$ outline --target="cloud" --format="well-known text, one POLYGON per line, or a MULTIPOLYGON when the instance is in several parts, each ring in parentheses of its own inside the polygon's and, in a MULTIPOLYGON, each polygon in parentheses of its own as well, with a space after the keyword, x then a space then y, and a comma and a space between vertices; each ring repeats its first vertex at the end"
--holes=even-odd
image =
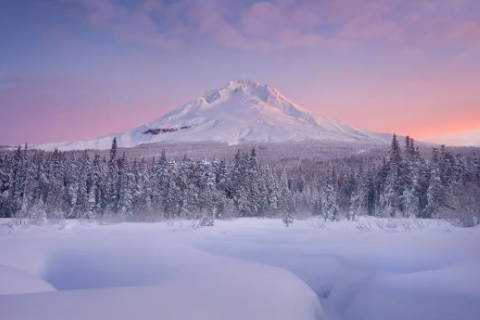
POLYGON ((382 38, 388 41, 395 42, 401 42, 405 40, 406 36, 402 29, 395 22, 384 19, 378 16, 373 16, 370 14, 365 14, 357 17, 344 25, 341 29, 339 33, 341 36, 353 38, 368 38, 366 39, 382 38))
POLYGON ((477 18, 466 19, 470 11, 480 8, 478 1, 468 0, 436 0, 414 1, 390 0, 295 0, 246 1, 228 0, 178 0, 173 2, 162 0, 141 0, 127 4, 118 0, 61 0, 81 7, 84 11, 86 21, 93 27, 108 30, 118 41, 135 43, 174 52, 193 48, 207 51, 212 45, 216 46, 262 52, 295 47, 325 48, 345 50, 360 46, 366 47, 383 55, 385 51, 393 51, 404 52, 396 56, 409 57, 434 50, 433 46, 475 46, 480 44, 480 29, 477 18))
POLYGON ((138 43, 153 47, 174 51, 182 48, 184 44, 183 40, 174 36, 167 32, 159 32, 157 24, 153 18, 164 10, 164 6, 160 0, 147 0, 139 1, 137 6, 134 9, 128 8, 113 0, 63 0, 63 1, 80 5, 86 10, 86 17, 89 23, 95 27, 110 30, 117 40, 138 43))
POLYGON ((424 141, 455 146, 480 146, 480 129, 476 130, 464 132, 461 132, 453 134, 444 135, 440 135, 427 137, 423 139, 424 141))
POLYGON ((189 0, 180 0, 169 4, 159 0, 146 0, 140 1, 132 8, 113 0, 61 0, 81 7, 85 13, 85 19, 92 27, 107 30, 119 41, 136 43, 173 51, 183 50, 189 45, 203 43, 206 47, 209 43, 227 47, 243 48, 250 50, 265 51, 282 48, 303 46, 308 47, 318 46, 342 48, 347 45, 345 40, 331 38, 329 34, 317 28, 322 21, 321 15, 318 10, 312 10, 312 5, 307 0, 298 4, 292 1, 261 1, 248 5, 244 3, 232 0, 213 0, 209 1, 189 0))
POLYGON ((472 21, 446 21, 437 24, 431 28, 430 32, 425 35, 425 40, 433 44, 438 46, 461 45, 467 46, 474 45, 480 45, 480 25, 472 21))

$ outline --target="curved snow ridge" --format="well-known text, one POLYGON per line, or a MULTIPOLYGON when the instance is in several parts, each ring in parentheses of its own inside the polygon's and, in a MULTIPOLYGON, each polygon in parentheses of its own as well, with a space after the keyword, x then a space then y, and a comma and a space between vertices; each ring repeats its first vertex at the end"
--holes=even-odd
POLYGON ((4 265, 0 265, 0 295, 21 294, 31 293, 46 292, 53 292, 57 290, 54 287, 42 279, 34 275, 22 270, 4 265))
POLYGON ((65 238, 59 243, 57 238, 41 241, 39 245, 31 244, 25 251, 45 256, 47 263, 43 277, 60 291, 54 293, 0 297, 0 309, 10 320, 21 319, 64 319, 67 314, 69 319, 157 319, 159 315, 165 320, 191 320, 198 319, 221 320, 227 319, 236 320, 250 319, 255 320, 273 319, 280 320, 324 320, 322 307, 315 293, 302 281, 292 273, 283 269, 235 258, 221 257, 203 252, 190 246, 175 243, 148 233, 141 234, 120 232, 111 235, 86 233, 81 237, 65 238), (52 245, 56 250, 48 250, 52 245))

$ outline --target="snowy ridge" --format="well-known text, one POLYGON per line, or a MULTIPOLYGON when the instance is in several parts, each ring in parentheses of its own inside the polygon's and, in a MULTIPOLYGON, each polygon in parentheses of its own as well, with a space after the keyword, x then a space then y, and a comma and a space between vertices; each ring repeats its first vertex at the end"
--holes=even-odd
POLYGON ((390 135, 386 135, 356 128, 341 121, 317 115, 303 108, 286 98, 275 88, 249 80, 235 80, 228 83, 221 89, 207 91, 202 97, 178 107, 155 121, 125 132, 111 134, 101 137, 82 141, 44 144, 35 146, 35 148, 49 150, 56 148, 60 150, 85 149, 109 149, 115 136, 120 147, 133 147, 140 144, 164 141, 218 141, 230 144, 237 144, 249 141, 266 142, 300 141, 309 139, 345 142, 360 141, 367 141, 383 142, 390 139, 390 135), (156 135, 151 132, 162 131, 156 135))

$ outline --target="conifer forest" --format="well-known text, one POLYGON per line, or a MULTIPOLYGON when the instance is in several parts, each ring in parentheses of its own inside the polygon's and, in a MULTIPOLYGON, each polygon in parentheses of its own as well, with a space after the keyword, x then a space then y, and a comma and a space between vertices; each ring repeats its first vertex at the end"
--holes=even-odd
POLYGON ((172 160, 164 150, 159 157, 129 159, 125 154, 120 154, 115 139, 108 157, 95 153, 93 157, 85 150, 81 156, 72 152, 28 150, 27 146, 6 153, 0 159, 0 217, 9 218, 52 219, 69 218, 82 219, 117 218, 132 221, 155 221, 174 218, 199 219, 204 225, 212 225, 215 219, 239 217, 272 217, 290 215, 298 217, 318 216, 329 221, 339 221, 342 217, 350 220, 362 215, 381 217, 456 218, 466 227, 480 222, 480 157, 475 149, 467 153, 451 154, 444 146, 431 148, 431 156, 424 158, 412 138, 406 137, 405 143, 400 143, 394 134, 389 151, 383 158, 364 156, 319 161, 309 160, 296 165, 284 165, 279 160, 274 163, 260 163, 257 159, 257 151, 254 147, 247 153, 238 151, 228 159, 210 158, 195 160, 186 155, 179 161, 172 160))

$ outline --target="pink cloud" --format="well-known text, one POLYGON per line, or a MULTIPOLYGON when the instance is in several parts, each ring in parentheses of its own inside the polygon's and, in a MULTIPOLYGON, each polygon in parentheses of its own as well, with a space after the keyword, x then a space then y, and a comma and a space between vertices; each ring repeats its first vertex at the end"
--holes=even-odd
POLYGON ((163 8, 161 0, 144 0, 140 2, 137 7, 133 10, 128 9, 112 0, 62 0, 68 2, 77 3, 84 7, 87 11, 87 19, 93 26, 110 30, 115 37, 121 41, 140 43, 149 46, 170 50, 175 50, 183 47, 183 40, 168 33, 157 32, 157 24, 153 21, 152 16, 161 12, 163 8))
POLYGON ((377 16, 373 16, 369 14, 365 14, 355 18, 343 26, 340 31, 340 36, 355 38, 382 38, 394 42, 400 42, 405 40, 406 36, 401 28, 395 23, 377 16))
POLYGON ((233 0, 180 0, 167 3, 161 0, 139 0, 133 8, 124 6, 117 0, 62 0, 80 5, 86 10, 86 19, 94 27, 109 30, 116 39, 125 42, 132 42, 175 52, 186 49, 194 44, 215 44, 229 48, 233 47, 263 52, 290 47, 327 47, 335 49, 351 48, 363 43, 373 50, 382 46, 401 50, 406 57, 417 55, 431 44, 450 46, 465 44, 477 45, 480 40, 480 30, 477 22, 457 20, 456 22, 430 24, 435 19, 440 19, 453 13, 460 15, 480 7, 479 1, 469 0, 431 0, 406 2, 401 0, 296 0, 280 0, 260 1, 250 4, 233 0), (404 44, 403 48, 398 49, 398 44, 404 44), (375 40, 375 46, 369 40, 375 40), (419 48, 414 52, 413 47, 419 48))
POLYGON ((435 45, 444 46, 455 44, 468 45, 480 45, 480 26, 476 23, 472 21, 446 21, 439 23, 438 22, 424 38, 435 45))
POLYGON ((247 41, 236 29, 229 25, 224 24, 218 27, 214 32, 214 38, 218 44, 219 43, 228 47, 232 47, 239 48, 247 46, 247 41))
POLYGON ((281 24, 287 22, 283 20, 283 15, 274 5, 266 1, 262 2, 258 2, 249 7, 245 8, 241 14, 239 20, 240 25, 246 33, 254 37, 264 37, 269 35, 279 28, 281 24))
POLYGON ((315 30, 315 28, 322 20, 318 12, 313 10, 306 4, 293 8, 287 8, 295 2, 287 1, 282 1, 273 3, 266 1, 262 1, 245 8, 241 12, 238 20, 240 30, 250 37, 249 41, 257 42, 260 40, 270 45, 263 47, 271 49, 275 48, 298 47, 313 47, 322 46, 334 48, 344 48, 349 46, 350 44, 344 40, 331 38, 315 30))

